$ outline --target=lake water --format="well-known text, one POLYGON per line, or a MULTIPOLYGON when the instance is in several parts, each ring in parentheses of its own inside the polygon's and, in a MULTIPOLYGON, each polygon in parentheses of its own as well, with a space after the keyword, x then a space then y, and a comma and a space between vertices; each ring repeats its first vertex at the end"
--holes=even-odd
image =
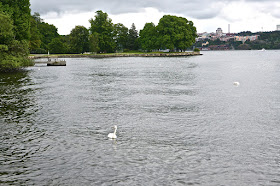
POLYGON ((164 58, 145 58, 67 59, 67 67, 48 67, 44 64, 38 64, 18 73, 0 75, 0 185, 208 185, 247 185, 280 185, 280 51, 222 51, 220 52, 203 52, 203 56, 164 58), (118 125, 117 140, 111 140, 107 138, 108 133, 113 132, 113 125, 118 125), (232 84, 236 81, 240 82, 239 87, 232 84))

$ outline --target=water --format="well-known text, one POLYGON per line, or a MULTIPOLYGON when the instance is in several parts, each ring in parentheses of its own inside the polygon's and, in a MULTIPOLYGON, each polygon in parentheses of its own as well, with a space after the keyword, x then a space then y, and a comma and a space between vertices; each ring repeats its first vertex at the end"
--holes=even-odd
POLYGON ((214 185, 280 185, 280 51, 229 51, 225 52, 204 52, 203 56, 172 58, 122 58, 100 59, 67 59, 67 67, 50 67, 40 64, 18 73, 0 75, 0 185, 214 185), (118 125, 117 140, 111 140, 107 138, 108 133, 113 132, 113 125, 118 125), (238 88, 232 84, 236 81, 241 82, 238 88))

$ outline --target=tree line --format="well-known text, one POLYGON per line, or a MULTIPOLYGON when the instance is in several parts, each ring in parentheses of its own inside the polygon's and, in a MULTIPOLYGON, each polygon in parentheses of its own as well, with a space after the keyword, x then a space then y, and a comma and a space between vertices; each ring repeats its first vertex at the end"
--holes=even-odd
POLYGON ((55 26, 44 22, 40 17, 40 13, 34 13, 31 18, 32 22, 32 26, 31 35, 34 37, 30 39, 32 44, 30 47, 31 53, 47 53, 48 50, 50 53, 59 54, 78 54, 87 52, 104 53, 111 53, 116 51, 125 49, 130 50, 135 50, 139 49, 138 42, 137 44, 138 32, 134 24, 133 23, 130 29, 129 29, 120 23, 116 24, 113 24, 111 19, 108 16, 108 14, 101 11, 97 11, 94 19, 89 20, 91 27, 87 28, 83 26, 75 26, 71 31, 70 35, 59 35, 55 26))
POLYGON ((138 32, 134 24, 129 29, 120 23, 113 24, 107 13, 100 10, 96 12, 95 16, 89 20, 90 24, 89 28, 82 26, 75 26, 69 35, 59 35, 55 26, 47 23, 41 18, 39 13, 35 13, 31 16, 30 4, 30 0, 1 0, 0 5, 0 71, 15 69, 30 65, 28 58, 29 53, 38 54, 45 54, 49 52, 56 54, 78 54, 87 52, 98 53, 107 53, 133 51, 140 50, 144 52, 148 52, 161 49, 168 49, 175 51, 185 50, 190 47, 195 41, 196 33, 196 29, 192 21, 188 21, 186 18, 168 15, 163 16, 159 21, 157 26, 152 23, 146 23, 143 29, 138 32))
POLYGON ((54 26, 44 22, 41 20, 39 13, 35 13, 32 17, 33 30, 31 35, 33 36, 31 51, 33 53, 44 53, 48 50, 52 53, 82 53, 87 52, 102 53, 106 53, 140 50, 148 52, 160 49, 169 49, 172 51, 185 50, 190 47, 195 41, 196 33, 196 29, 192 21, 189 21, 185 18, 168 15, 163 16, 160 20, 158 25, 156 26, 152 23, 146 23, 143 29, 138 33, 134 24, 129 29, 122 24, 121 23, 113 24, 107 13, 100 10, 96 12, 95 18, 89 20, 91 27, 87 28, 83 26, 77 26, 73 29, 72 29, 70 34, 65 36, 57 34, 57 30, 54 26))

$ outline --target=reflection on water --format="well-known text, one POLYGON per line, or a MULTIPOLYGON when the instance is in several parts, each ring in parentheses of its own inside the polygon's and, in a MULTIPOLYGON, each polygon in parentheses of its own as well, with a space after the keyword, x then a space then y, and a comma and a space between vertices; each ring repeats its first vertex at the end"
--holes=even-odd
POLYGON ((0 150, 1 156, 0 160, 1 164, 0 174, 1 178, 0 183, 23 184, 28 180, 24 176, 27 172, 31 171, 28 166, 28 163, 34 154, 36 154, 40 147, 36 143, 40 141, 39 139, 44 134, 36 128, 34 116, 37 110, 36 101, 34 97, 34 90, 32 87, 32 81, 27 70, 14 73, 8 73, 0 74, 0 125, 0 150))
POLYGON ((22 71, 24 72, 12 73, 13 74, 8 73, 0 74, 0 84, 1 82, 0 91, 0 100, 1 104, 0 107, 0 111, 1 119, 7 122, 11 122, 18 123, 22 120, 31 119, 33 118, 29 116, 35 112, 29 109, 34 109, 34 102, 32 94, 34 90, 30 87, 31 85, 30 78, 27 71, 22 71))
POLYGON ((28 68, 26 71, 13 74, 0 74, 0 185, 140 185, 278 185, 280 181, 279 177, 280 159, 279 133, 280 111, 279 61, 280 55, 278 51, 268 51, 260 53, 256 51, 232 51, 228 52, 207 52, 203 56, 171 58, 127 58, 93 59, 67 59, 67 67, 48 67, 43 64, 28 68), (117 140, 110 140, 106 137, 114 125, 118 125, 117 140), (234 81, 241 82, 239 87, 233 86, 234 81))

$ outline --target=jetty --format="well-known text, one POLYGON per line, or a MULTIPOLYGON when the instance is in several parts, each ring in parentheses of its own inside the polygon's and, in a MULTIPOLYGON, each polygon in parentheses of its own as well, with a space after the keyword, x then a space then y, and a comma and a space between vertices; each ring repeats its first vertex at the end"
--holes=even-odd
POLYGON ((47 66, 66 66, 66 60, 58 60, 60 59, 51 60, 49 57, 47 64, 47 66))
POLYGON ((48 57, 42 56, 29 56, 29 59, 34 60, 32 61, 36 64, 47 64, 47 66, 66 66, 66 60, 64 59, 57 59, 59 58, 52 59, 48 57), (38 60, 35 59, 42 59, 38 61, 38 60), (43 60, 46 59, 48 60, 43 60))

